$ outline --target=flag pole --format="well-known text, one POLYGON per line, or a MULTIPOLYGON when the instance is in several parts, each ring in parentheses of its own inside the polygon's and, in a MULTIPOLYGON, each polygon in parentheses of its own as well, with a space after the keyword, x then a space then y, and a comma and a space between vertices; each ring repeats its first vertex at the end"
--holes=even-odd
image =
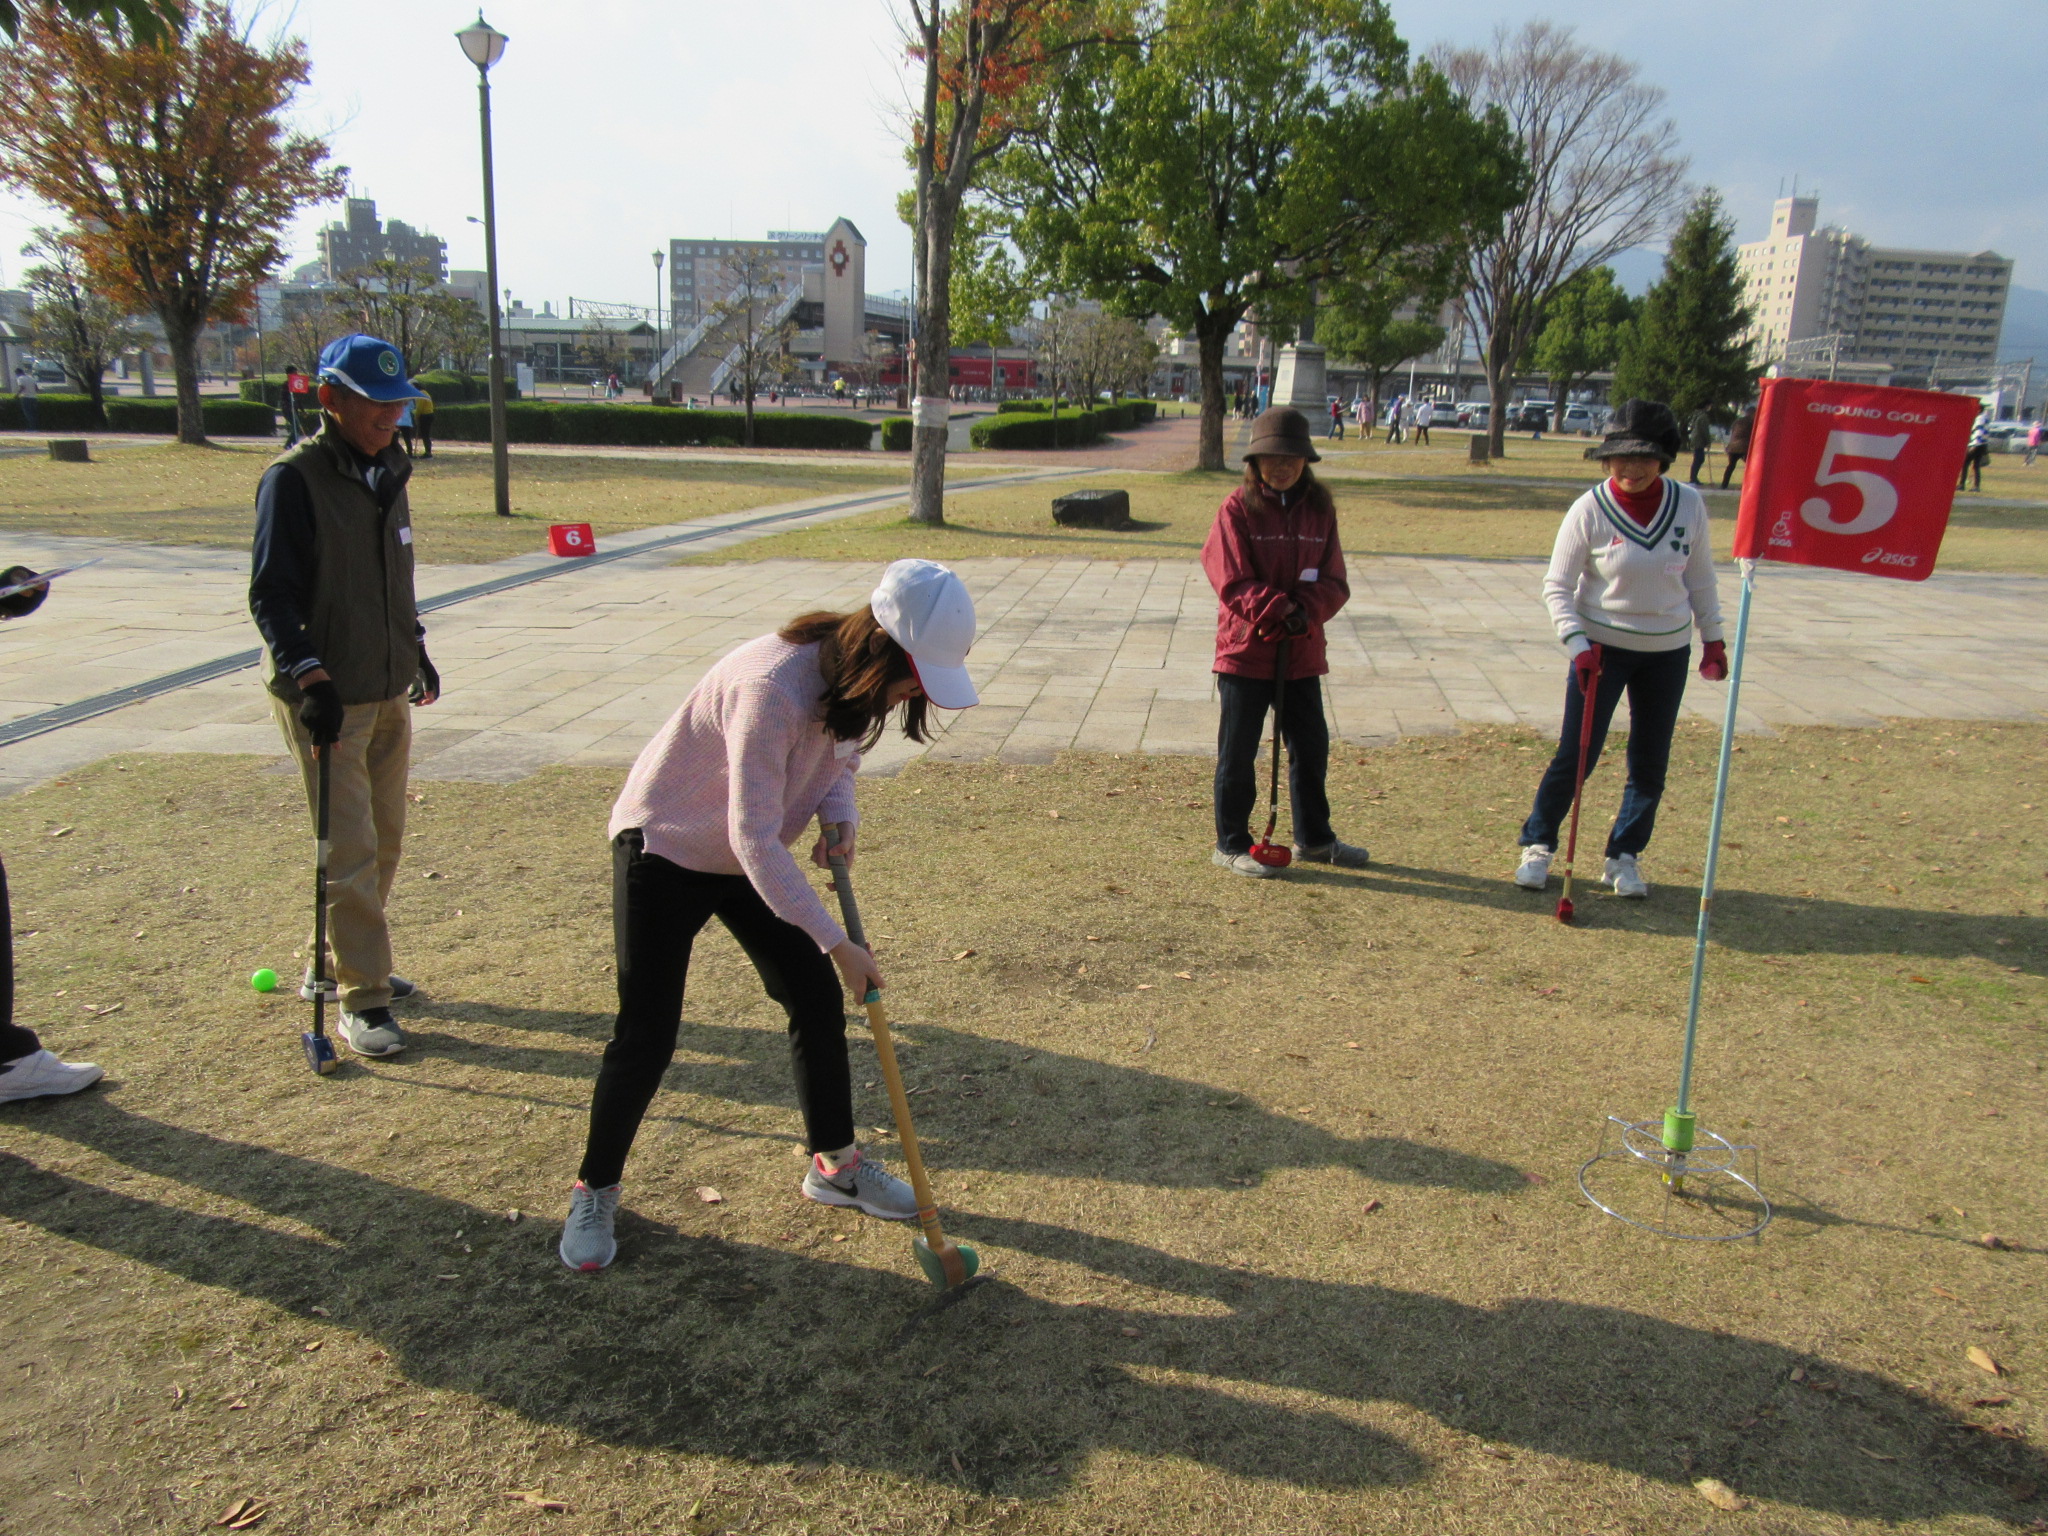
POLYGON ((1686 1025, 1676 1104, 1664 1114, 1663 1147, 1679 1158, 1693 1149, 1697 1119, 1691 1108, 1691 1090, 1706 957, 1718 865, 1757 561, 1741 559, 1741 588, 1706 858, 1703 873, 1686 1025))

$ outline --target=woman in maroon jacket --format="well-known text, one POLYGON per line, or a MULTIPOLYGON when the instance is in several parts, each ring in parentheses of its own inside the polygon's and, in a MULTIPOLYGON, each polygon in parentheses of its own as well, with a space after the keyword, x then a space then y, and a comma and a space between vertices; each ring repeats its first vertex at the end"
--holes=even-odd
POLYGON ((1254 842, 1247 826, 1257 798, 1256 760, 1265 718, 1274 701, 1276 664, 1285 641, 1287 685, 1277 725, 1290 753, 1289 787, 1295 859, 1355 868, 1368 863, 1367 850, 1336 839, 1325 787, 1330 739, 1318 679, 1328 671, 1323 627, 1349 596, 1331 496, 1307 467, 1317 460, 1307 419, 1298 411, 1280 406, 1262 413, 1254 424, 1243 484, 1224 501, 1203 547, 1202 564, 1219 600, 1215 669, 1221 707, 1214 791, 1217 865, 1256 879, 1280 873, 1248 856, 1254 842))

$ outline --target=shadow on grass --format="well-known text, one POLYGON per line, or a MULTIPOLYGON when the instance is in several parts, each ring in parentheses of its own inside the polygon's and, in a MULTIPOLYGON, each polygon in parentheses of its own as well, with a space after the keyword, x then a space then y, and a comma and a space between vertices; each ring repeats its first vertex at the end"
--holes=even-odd
POLYGON ((910 1277, 628 1219, 619 1264, 601 1278, 567 1273, 554 1257, 552 1221, 511 1226, 478 1207, 335 1166, 132 1116, 105 1096, 54 1102, 31 1111, 37 1131, 311 1229, 310 1236, 156 1203, 0 1155, 0 1212, 50 1233, 309 1318, 313 1306, 388 1351, 405 1375, 616 1443, 770 1460, 810 1458, 1003 1494, 1054 1496, 1094 1451, 1185 1458, 1245 1478, 1329 1491, 1406 1484, 1427 1475, 1428 1459, 1393 1435, 1355 1421, 1371 1404, 1397 1403, 1496 1444, 1681 1486, 1710 1473, 1748 1493, 1846 1517, 1900 1521, 2013 1513, 2010 1484, 2048 1477, 2040 1452, 1973 1433, 1964 1420, 1892 1380, 1777 1346, 1616 1308, 1528 1298, 1489 1308, 1389 1287, 1258 1274, 1037 1222, 971 1215, 957 1224, 1000 1264, 1000 1247, 1076 1264, 1199 1303, 1193 1311, 1050 1303, 998 1283, 927 1319, 902 1349, 889 1343, 934 1297, 910 1277), (1337 1407, 1244 1397, 1243 1388, 1316 1393, 1337 1407))
MULTIPOLYGON (((1348 1138, 1269 1109, 1239 1091, 1111 1063, 1022 1047, 941 1026, 897 1021, 905 1040, 904 1068, 921 1142, 949 1166, 1178 1189, 1244 1187, 1282 1169, 1344 1168, 1388 1184, 1504 1194, 1526 1188, 1526 1178, 1509 1163, 1394 1136, 1348 1138), (1023 1138, 1007 1129, 1017 1119, 1034 1127, 1023 1138)), ((665 1089, 770 1109, 787 1109, 793 1097, 785 1038, 778 1030, 685 1022, 678 1051, 720 1059, 677 1062, 664 1077, 665 1089)), ((342 1073, 367 1072, 395 1084, 587 1110, 587 1088, 549 1098, 419 1081, 404 1062, 443 1057, 506 1071, 594 1083, 599 1059, 593 1052, 476 1044, 432 1027, 458 1011, 406 1019, 407 1057, 373 1065, 345 1062, 342 1073)), ((612 1019, 594 1013, 461 1005, 460 1019, 508 1028, 608 1039, 612 1019)), ((881 1089, 860 1086, 879 1077, 865 1027, 849 1027, 857 1123, 882 1126, 891 1118, 881 1089)), ((648 1122, 702 1125, 694 1118, 657 1112, 648 1122)))
MULTIPOLYGON (((980 526, 950 514, 943 530, 948 534, 984 540, 1089 546, 1117 542, 1171 528, 1172 522, 1135 519, 1120 529, 1079 530, 1051 523, 1039 527, 1014 529, 980 526)), ((1191 540, 1147 539, 1147 548, 1200 550, 1202 539, 1191 540)), ((882 526, 881 531, 903 531, 930 532, 923 526, 905 518, 882 526)))
MULTIPOLYGON (((1711 938, 1720 947, 1761 955, 1833 954, 1910 956, 1943 959, 1975 958, 2048 976, 2048 917, 1921 910, 1745 890, 1717 882, 1711 938)), ((1533 920, 1551 916, 1562 887, 1556 877, 1544 892, 1522 891, 1505 879, 1378 863, 1357 874, 1319 871, 1305 877, 1309 883, 1361 885, 1389 894, 1425 897, 1493 910, 1526 912, 1533 920)), ((1603 926, 1656 935, 1690 937, 1696 930, 1700 888, 1695 884, 1659 884, 1649 902, 1622 901, 1608 895, 1593 877, 1597 859, 1574 884, 1578 925, 1603 926)))

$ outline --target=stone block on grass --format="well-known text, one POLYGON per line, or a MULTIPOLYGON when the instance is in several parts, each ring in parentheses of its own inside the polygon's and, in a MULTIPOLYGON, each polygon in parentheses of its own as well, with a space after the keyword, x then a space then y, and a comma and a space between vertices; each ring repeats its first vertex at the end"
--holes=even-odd
POLYGON ((1068 493, 1053 499, 1053 520, 1061 526, 1113 529, 1128 528, 1131 522, 1129 496, 1125 490, 1087 489, 1068 493))
POLYGON ((53 461, 83 463, 90 462, 87 439, 53 439, 48 442, 49 456, 53 461))

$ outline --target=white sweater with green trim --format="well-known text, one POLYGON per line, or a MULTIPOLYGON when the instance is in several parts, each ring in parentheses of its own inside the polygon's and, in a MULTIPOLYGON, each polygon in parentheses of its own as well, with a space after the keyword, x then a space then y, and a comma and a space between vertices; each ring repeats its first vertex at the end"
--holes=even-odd
POLYGON ((1636 521, 1613 497, 1605 481, 1575 500, 1560 526, 1543 586, 1544 599, 1561 641, 1573 656, 1595 643, 1636 651, 1671 651, 1687 644, 1695 622, 1704 642, 1723 638, 1705 499, 1692 487, 1665 477, 1663 502, 1647 528, 1636 521))

